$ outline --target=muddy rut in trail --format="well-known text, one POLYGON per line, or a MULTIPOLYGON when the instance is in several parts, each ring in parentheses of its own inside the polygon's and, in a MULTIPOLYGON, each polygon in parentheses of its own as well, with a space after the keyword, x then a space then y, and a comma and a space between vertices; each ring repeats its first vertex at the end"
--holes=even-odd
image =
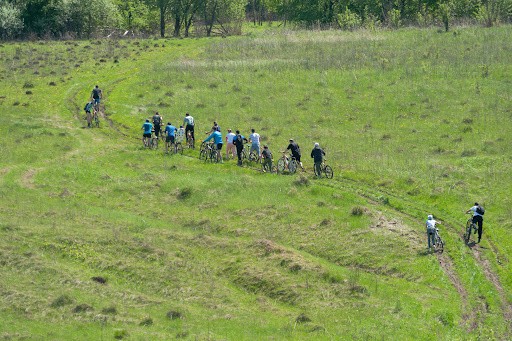
POLYGON ((493 272, 491 266, 490 262, 486 259, 482 258, 481 247, 476 244, 472 246, 470 246, 476 259, 482 268, 485 276, 489 282, 491 282, 500 296, 503 314, 504 319, 507 324, 507 334, 510 335, 512 331, 512 304, 508 300, 504 289, 501 283, 497 274, 493 272))

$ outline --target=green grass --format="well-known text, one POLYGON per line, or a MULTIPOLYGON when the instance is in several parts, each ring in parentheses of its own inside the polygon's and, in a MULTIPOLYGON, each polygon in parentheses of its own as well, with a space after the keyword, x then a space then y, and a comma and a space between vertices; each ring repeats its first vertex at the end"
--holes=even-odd
POLYGON ((0 157, 0 335, 7 339, 248 339, 432 339, 505 339, 510 338, 509 311, 512 289, 510 236, 511 146, 511 52, 507 43, 511 28, 459 29, 447 35, 430 29, 372 32, 311 32, 276 29, 255 30, 246 36, 222 39, 148 40, 6 43, 1 46, 0 131, 3 137, 0 157), (291 136, 302 146, 307 173, 302 176, 273 176, 249 167, 241 169, 232 160, 220 165, 199 161, 195 150, 171 156, 141 148, 141 124, 157 110, 168 121, 180 125, 187 110, 196 118, 199 140, 215 119, 223 129, 239 129, 246 135, 254 127, 277 157, 291 136), (460 239, 466 218, 463 213, 476 200, 486 207, 483 244, 471 250, 460 239), (104 90, 106 115, 100 129, 86 129, 82 109, 95 83, 104 90), (427 254, 423 222, 429 212, 444 222, 440 232, 447 243, 443 256, 427 254), (332 181, 313 179, 309 152, 315 141, 324 146, 336 176, 332 181))

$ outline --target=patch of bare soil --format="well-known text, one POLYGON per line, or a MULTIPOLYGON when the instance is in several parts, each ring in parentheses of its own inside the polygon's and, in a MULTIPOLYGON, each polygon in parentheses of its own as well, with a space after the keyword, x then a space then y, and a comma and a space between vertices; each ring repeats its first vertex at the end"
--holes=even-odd
POLYGON ((35 186, 33 182, 33 178, 38 171, 37 169, 29 169, 28 171, 23 174, 20 180, 22 187, 30 189, 35 189, 35 186))

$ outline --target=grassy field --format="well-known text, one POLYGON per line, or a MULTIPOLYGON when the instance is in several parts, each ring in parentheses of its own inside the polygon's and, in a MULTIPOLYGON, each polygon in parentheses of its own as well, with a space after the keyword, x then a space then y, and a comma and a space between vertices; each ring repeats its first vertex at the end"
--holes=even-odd
POLYGON ((511 26, 488 29, 464 28, 445 34, 434 30, 366 31, 362 32, 258 30, 241 37, 210 39, 176 39, 3 43, 0 47, 0 142, 0 339, 102 340, 224 339, 229 340, 436 339, 503 340, 512 338, 511 214, 512 170, 512 65, 511 26), (197 119, 196 137, 203 138, 215 119, 223 129, 239 129, 246 135, 255 127, 277 158, 292 137, 301 145, 306 172, 291 176, 263 174, 255 164, 239 168, 232 159, 215 165, 198 160, 197 149, 171 156, 141 147, 141 124, 158 110, 167 122, 180 125, 187 110, 197 119), (461 237, 467 216, 463 214, 476 200, 486 207, 483 243, 465 245, 461 237), (101 128, 87 129, 82 109, 96 83, 105 91, 101 128), (423 222, 430 212, 442 222, 441 233, 447 244, 444 253, 428 253, 423 222), (314 179, 309 153, 315 141, 325 148, 335 179, 314 179))

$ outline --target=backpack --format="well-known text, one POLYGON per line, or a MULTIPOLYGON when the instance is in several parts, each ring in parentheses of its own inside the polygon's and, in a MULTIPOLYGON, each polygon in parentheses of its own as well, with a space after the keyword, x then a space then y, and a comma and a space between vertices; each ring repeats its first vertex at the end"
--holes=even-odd
POLYGON ((479 215, 484 215, 485 211, 485 209, 480 205, 478 205, 476 209, 476 213, 481 214, 479 215))
POLYGON ((153 123, 156 125, 160 125, 161 123, 161 116, 156 116, 156 114, 153 118, 153 123))
POLYGON ((233 140, 233 144, 236 146, 242 146, 243 144, 243 140, 241 135, 237 135, 235 139, 233 140))

